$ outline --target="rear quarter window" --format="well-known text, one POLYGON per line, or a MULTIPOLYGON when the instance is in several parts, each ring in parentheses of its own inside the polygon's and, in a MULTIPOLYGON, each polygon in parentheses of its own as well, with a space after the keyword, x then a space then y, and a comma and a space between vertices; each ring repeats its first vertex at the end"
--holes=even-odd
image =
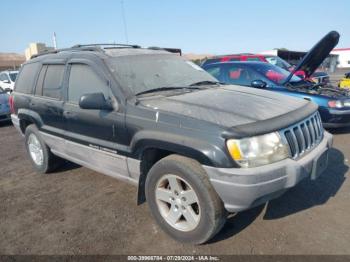
POLYGON ((32 92, 36 77, 40 64, 38 63, 32 63, 28 64, 25 64, 22 68, 19 75, 15 85, 15 91, 20 93, 31 94, 32 92))

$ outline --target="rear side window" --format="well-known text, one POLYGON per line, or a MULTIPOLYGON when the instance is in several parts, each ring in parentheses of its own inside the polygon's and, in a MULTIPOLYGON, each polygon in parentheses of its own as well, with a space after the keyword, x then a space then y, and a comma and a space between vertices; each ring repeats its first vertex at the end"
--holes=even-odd
POLYGON ((16 92, 24 93, 27 94, 31 94, 36 77, 40 64, 38 63, 31 63, 23 66, 23 67, 16 82, 15 89, 16 92))
POLYGON ((56 99, 60 99, 61 97, 62 83, 64 72, 65 65, 48 65, 44 79, 43 84, 42 96, 49 97, 56 99))
POLYGON ((90 66, 81 64, 73 64, 71 67, 69 79, 68 96, 68 101, 75 103, 77 103, 82 95, 92 93, 103 93, 106 99, 109 97, 109 89, 106 81, 105 81, 100 77, 92 70, 90 66))

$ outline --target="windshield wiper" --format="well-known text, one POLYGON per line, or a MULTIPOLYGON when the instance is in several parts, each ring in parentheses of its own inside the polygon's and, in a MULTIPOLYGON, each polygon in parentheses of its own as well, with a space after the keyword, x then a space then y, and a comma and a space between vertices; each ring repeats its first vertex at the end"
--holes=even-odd
POLYGON ((206 80, 208 81, 201 81, 190 84, 189 86, 194 86, 209 85, 219 85, 223 83, 216 81, 210 81, 206 80))
POLYGON ((181 87, 173 87, 169 86, 171 87, 161 87, 147 90, 143 91, 140 92, 135 94, 137 96, 149 93, 159 92, 162 91, 176 90, 183 89, 181 90, 188 89, 198 89, 200 88, 192 87, 185 87, 187 86, 181 87))

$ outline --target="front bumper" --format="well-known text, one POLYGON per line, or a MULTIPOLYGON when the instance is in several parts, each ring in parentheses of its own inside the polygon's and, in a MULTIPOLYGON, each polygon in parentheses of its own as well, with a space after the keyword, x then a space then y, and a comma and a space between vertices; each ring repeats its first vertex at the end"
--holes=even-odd
POLYGON ((4 113, 6 114, 0 113, 0 122, 10 121, 11 120, 10 113, 4 113))
POLYGON ((343 110, 333 109, 329 109, 327 112, 323 112, 322 115, 323 126, 326 128, 334 128, 345 127, 350 126, 350 110, 343 110))
POLYGON ((203 166, 209 176, 211 182, 216 191, 224 203, 225 208, 230 212, 236 212, 248 209, 257 206, 280 196, 289 188, 293 187, 303 179, 310 177, 316 178, 314 173, 315 171, 315 164, 319 158, 327 154, 329 149, 332 145, 333 140, 332 135, 325 131, 323 140, 311 151, 298 160, 287 159, 271 164, 254 168, 218 168, 207 166, 203 166))

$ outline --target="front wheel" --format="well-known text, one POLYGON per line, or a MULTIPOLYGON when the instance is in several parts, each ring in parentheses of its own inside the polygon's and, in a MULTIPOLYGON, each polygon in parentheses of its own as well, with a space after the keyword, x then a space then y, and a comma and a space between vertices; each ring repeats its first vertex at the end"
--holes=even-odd
POLYGON ((151 212, 155 219, 164 231, 177 240, 183 242, 198 244, 204 243, 214 236, 222 227, 226 219, 226 213, 221 200, 213 188, 206 173, 198 162, 192 159, 177 155, 171 155, 157 162, 150 170, 146 180, 146 196, 151 212))

